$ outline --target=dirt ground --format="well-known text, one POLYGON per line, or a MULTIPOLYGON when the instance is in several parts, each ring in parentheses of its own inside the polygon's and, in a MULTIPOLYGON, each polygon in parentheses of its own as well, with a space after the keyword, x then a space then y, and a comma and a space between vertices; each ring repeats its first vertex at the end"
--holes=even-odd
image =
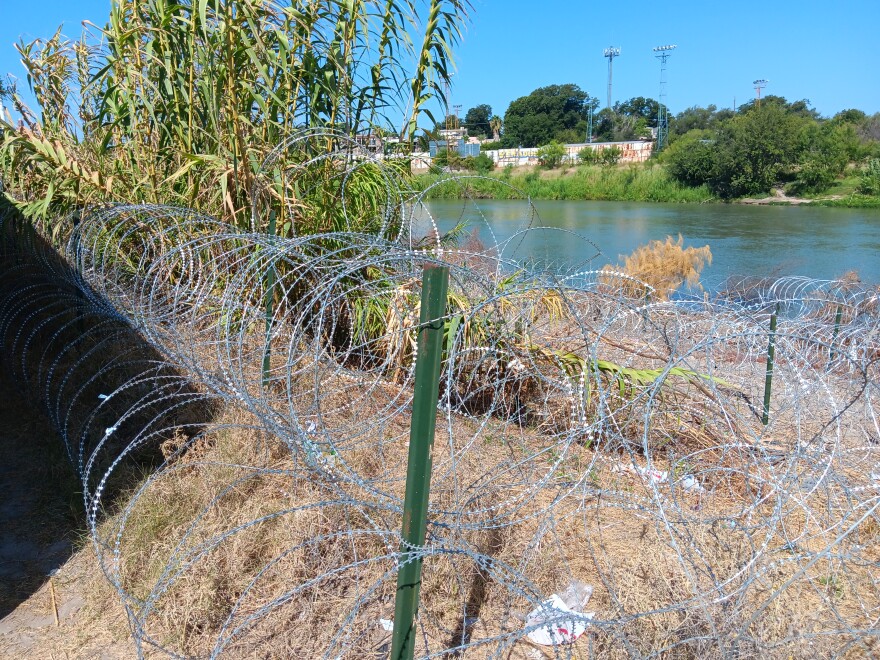
POLYGON ((10 659, 71 660, 133 658, 136 654, 126 626, 125 616, 118 599, 106 596, 109 591, 86 533, 80 489, 59 438, 43 416, 21 398, 15 385, 4 375, 0 380, 0 535, 0 659, 10 659))

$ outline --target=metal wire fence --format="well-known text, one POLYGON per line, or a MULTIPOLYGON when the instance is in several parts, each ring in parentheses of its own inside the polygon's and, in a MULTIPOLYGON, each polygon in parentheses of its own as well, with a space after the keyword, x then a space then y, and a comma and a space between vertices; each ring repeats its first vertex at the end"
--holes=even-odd
MULTIPOLYGON (((877 289, 852 282, 799 279, 733 283, 718 295, 660 301, 629 296, 631 277, 610 271, 550 269, 509 256, 514 243, 447 242, 435 228, 421 234, 413 228, 428 212, 389 175, 387 217, 371 235, 344 229, 300 236, 290 227, 283 237, 238 229, 187 209, 123 205, 91 211, 79 219, 61 255, 12 216, 3 223, 5 275, 0 308, 0 334, 5 362, 53 421, 81 478, 91 536, 103 570, 126 608, 139 655, 179 657, 388 657, 397 570, 405 557, 424 560, 417 657, 717 657, 866 656, 878 651, 880 528, 880 425, 877 416, 879 333, 877 289), (427 545, 401 553, 401 524, 422 267, 427 263, 450 267, 438 420, 427 545), (774 313, 772 375, 767 359, 774 313)), ((384 169, 384 160, 346 148, 319 158, 337 165, 342 180, 367 161, 384 169)), ((524 224, 534 223, 534 211, 524 203, 524 224)))

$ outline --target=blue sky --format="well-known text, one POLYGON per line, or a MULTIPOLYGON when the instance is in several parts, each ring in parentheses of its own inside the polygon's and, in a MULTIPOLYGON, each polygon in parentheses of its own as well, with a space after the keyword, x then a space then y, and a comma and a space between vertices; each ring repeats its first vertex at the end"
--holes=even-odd
MULTIPOLYGON (((659 65, 651 49, 661 44, 678 44, 668 63, 667 103, 673 113, 693 105, 728 107, 754 97, 752 81, 760 77, 770 81, 763 94, 779 94, 791 100, 806 98, 825 116, 853 106, 869 113, 880 112, 880 0, 815 0, 663 1, 594 2, 549 0, 475 0, 469 27, 457 51, 457 70, 452 91, 453 103, 463 105, 462 113, 478 103, 488 103, 500 115, 512 100, 546 84, 575 83, 605 104, 608 64, 601 52, 610 45, 622 48, 622 55, 614 61, 613 98, 620 101, 635 96, 659 96, 659 65)), ((61 22, 70 38, 79 36, 83 19, 104 25, 109 11, 109 0, 44 0, 33 4, 12 0, 0 0, 0 74, 12 73, 24 80, 24 73, 12 45, 20 37, 50 36, 61 22)))

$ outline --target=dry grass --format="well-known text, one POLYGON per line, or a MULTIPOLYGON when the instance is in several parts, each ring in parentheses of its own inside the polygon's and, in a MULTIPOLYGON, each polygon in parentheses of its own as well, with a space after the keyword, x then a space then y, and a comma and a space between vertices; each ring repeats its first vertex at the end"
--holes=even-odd
POLYGON ((677 241, 668 235, 664 241, 654 240, 644 246, 638 247, 631 255, 624 257, 623 267, 605 266, 603 270, 621 271, 632 279, 606 278, 606 283, 622 290, 624 294, 637 299, 645 298, 649 293, 654 300, 668 300, 669 296, 685 284, 698 287, 703 267, 712 262, 712 254, 708 245, 701 248, 683 247, 683 237, 679 234, 677 241))
MULTIPOLYGON (((634 475, 614 469, 621 463, 644 464, 644 458, 601 443, 560 445, 536 428, 493 419, 440 418, 435 450, 432 501, 438 523, 462 518, 441 511, 508 512, 500 528, 457 532, 446 547, 468 549, 428 557, 425 562, 421 614, 425 643, 434 651, 468 642, 464 657, 533 658, 540 649, 520 637, 521 617, 534 606, 527 594, 557 592, 571 575, 596 587, 590 607, 602 622, 573 647, 574 657, 623 657, 669 648, 671 657, 785 657, 832 653, 848 639, 846 628, 867 630, 880 603, 870 568, 879 558, 876 517, 867 519, 852 536, 837 544, 835 522, 845 511, 846 489, 829 486, 812 495, 806 507, 797 505, 795 496, 774 497, 771 486, 779 477, 747 451, 709 450, 688 467, 700 476, 707 493, 688 494, 661 486, 658 494, 634 475), (529 576, 529 586, 514 578, 504 566, 529 576), (538 490, 529 486, 551 471, 553 476, 538 490), (516 464, 516 475, 506 479, 499 468, 516 464), (588 476, 574 491, 567 484, 588 476), (827 559, 810 560, 830 547, 827 559)), ((230 410, 220 422, 227 425, 191 442, 155 478, 128 515, 120 543, 119 586, 136 599, 156 598, 144 626, 154 640, 187 655, 205 655, 216 645, 221 628, 245 627, 225 648, 229 657, 311 657, 327 653, 345 658, 382 657, 389 637, 377 623, 393 614, 395 540, 375 530, 397 530, 400 515, 382 507, 376 493, 402 497, 408 420, 405 414, 346 443, 346 433, 364 425, 366 410, 350 404, 367 394, 374 414, 388 409, 399 396, 393 383, 363 388, 346 382, 344 397, 324 399, 323 424, 340 435, 339 454, 349 474, 357 475, 360 485, 343 486, 361 502, 334 502, 338 486, 305 469, 278 440, 248 427, 248 415, 230 410), (163 586, 162 574, 183 568, 173 581, 163 586)), ((707 429, 687 424, 680 435, 693 434, 705 447, 719 445, 707 429)), ((111 539, 118 530, 118 519, 110 519, 99 535, 111 539)), ((655 453, 654 466, 674 471, 676 466, 655 453)), ((869 639, 850 653, 856 658, 871 646, 869 639)), ((335 375, 321 384, 333 392, 335 375)), ((472 521, 488 520, 486 512, 476 514, 472 521)))

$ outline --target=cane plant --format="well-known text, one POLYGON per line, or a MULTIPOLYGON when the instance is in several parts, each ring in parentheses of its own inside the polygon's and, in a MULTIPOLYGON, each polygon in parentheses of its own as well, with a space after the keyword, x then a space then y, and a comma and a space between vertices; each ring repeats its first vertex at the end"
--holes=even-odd
MULTIPOLYGON (((0 171, 8 197, 30 217, 48 224, 76 208, 111 202, 158 203, 188 206, 243 226, 250 223, 249 196, 265 156, 283 139, 303 127, 327 126, 350 136, 391 127, 400 120, 399 133, 411 141, 430 98, 439 97, 452 74, 452 49, 459 39, 471 4, 464 0, 113 0, 106 26, 89 25, 81 40, 68 40, 58 31, 51 37, 17 45, 37 107, 28 109, 14 85, 4 92, 20 116, 20 125, 9 115, 0 118, 0 171)), ((300 233, 313 229, 303 224, 300 233)))

